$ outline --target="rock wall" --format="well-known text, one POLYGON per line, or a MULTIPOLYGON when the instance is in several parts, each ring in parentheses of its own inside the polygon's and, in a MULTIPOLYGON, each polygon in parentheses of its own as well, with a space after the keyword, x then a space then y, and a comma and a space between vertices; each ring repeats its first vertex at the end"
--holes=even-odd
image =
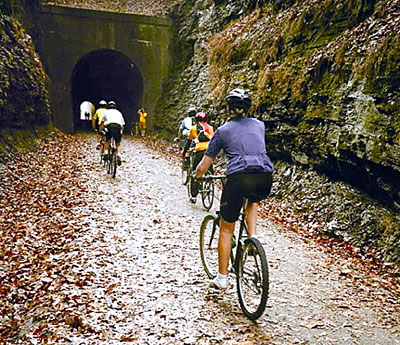
MULTIPOLYGON (((255 103, 251 113, 266 123, 269 139, 268 150, 275 162, 281 161, 284 166, 277 171, 275 197, 289 197, 281 190, 293 187, 301 198, 302 184, 295 181, 309 178, 311 172, 316 174, 314 189, 326 189, 326 182, 317 182, 325 176, 341 184, 344 188, 328 189, 329 202, 318 203, 318 194, 314 195, 314 212, 322 223, 329 226, 338 235, 343 236, 360 246, 379 248, 385 258, 400 263, 400 95, 399 91, 400 81, 400 1, 348 0, 259 1, 202 1, 185 1, 175 10, 174 17, 178 27, 176 34, 177 45, 175 74, 168 84, 158 113, 164 115, 157 120, 165 136, 174 136, 179 121, 190 103, 208 111, 218 123, 218 115, 225 111, 224 96, 229 89, 240 85, 250 89, 255 103), (291 166, 298 166, 297 174, 292 175, 291 166)), ((310 191, 309 181, 305 180, 306 190, 310 191)))
MULTIPOLYGON (((7 142, 12 145, 15 141, 14 130, 32 131, 37 128, 47 127, 50 121, 50 111, 46 86, 47 81, 45 73, 31 37, 27 34, 25 27, 30 27, 38 39, 39 32, 33 21, 38 2, 30 1, 3 0, 0 6, 0 98, 0 119, 1 143, 7 142)), ((0 144, 0 151, 5 151, 5 146, 0 144)))

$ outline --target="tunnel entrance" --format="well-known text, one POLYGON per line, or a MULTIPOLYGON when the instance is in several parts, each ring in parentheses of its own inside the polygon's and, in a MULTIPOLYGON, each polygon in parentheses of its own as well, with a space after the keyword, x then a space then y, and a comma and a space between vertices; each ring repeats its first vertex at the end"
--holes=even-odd
POLYGON ((127 134, 132 127, 132 122, 137 120, 137 111, 141 106, 143 91, 143 79, 141 74, 136 65, 126 56, 112 49, 100 49, 91 52, 81 58, 74 67, 71 78, 71 91, 73 111, 73 122, 75 131, 84 130, 91 127, 90 121, 80 121, 80 104, 85 100, 93 103, 97 109, 99 101, 103 99, 107 101, 112 100, 116 102, 118 110, 122 112, 126 122, 125 131, 127 134))

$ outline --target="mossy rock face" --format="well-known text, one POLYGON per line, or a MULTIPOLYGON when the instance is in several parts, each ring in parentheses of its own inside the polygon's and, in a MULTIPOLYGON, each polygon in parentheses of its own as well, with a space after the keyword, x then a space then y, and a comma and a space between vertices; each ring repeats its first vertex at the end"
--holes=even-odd
MULTIPOLYGON (((209 112, 216 126, 226 109, 225 96, 229 89, 239 86, 249 89, 253 99, 252 115, 263 120, 267 127, 268 151, 275 162, 284 161, 323 173, 335 181, 342 181, 364 193, 366 200, 357 199, 366 209, 371 199, 376 201, 374 215, 370 221, 365 221, 353 230, 351 225, 340 222, 344 213, 332 211, 331 222, 336 217, 342 228, 342 232, 353 238, 354 243, 373 243, 389 253, 399 235, 397 229, 392 232, 378 221, 380 212, 394 230, 400 220, 393 215, 400 213, 400 38, 399 6, 398 2, 369 0, 321 1, 216 1, 204 0, 195 2, 185 1, 174 14, 178 19, 177 41, 183 49, 176 56, 185 56, 184 63, 178 66, 165 90, 159 113, 168 115, 159 122, 165 134, 175 135, 180 118, 184 116, 188 105, 193 104, 209 112), (376 237, 372 242, 370 233, 376 233, 376 237)), ((347 196, 340 194, 344 202, 351 211, 353 193, 347 196)), ((282 179, 278 170, 274 178, 282 179)), ((398 261, 398 253, 392 256, 398 261)), ((324 212, 330 212, 328 205, 324 212)), ((308 179, 306 175, 298 179, 308 179)))
POLYGON ((31 38, 21 23, 32 28, 36 25, 32 19, 35 11, 40 5, 39 1, 3 0, 0 5, 0 162, 4 162, 11 157, 14 150, 25 152, 35 150, 37 143, 37 139, 51 131, 50 109, 46 85, 47 78, 42 65, 31 38))
MULTIPOLYGON (((30 37, 17 19, 8 15, 0 14, 0 74, 1 78, 0 89, 0 129, 10 128, 13 129, 28 129, 38 127, 44 127, 48 125, 50 121, 50 112, 47 88, 46 87, 47 78, 39 57, 35 50, 34 45, 30 37)), ((20 15, 22 6, 16 1, 3 3, 2 12, 9 12, 12 14, 20 15)))
POLYGON ((48 136, 55 131, 52 125, 42 128, 36 128, 35 130, 29 129, 0 129, 0 164, 11 160, 15 152, 17 151, 21 153, 33 152, 39 148, 38 144, 39 140, 48 136))
MULTIPOLYGON (((368 185, 362 186, 356 181, 349 180, 346 171, 335 170, 334 177, 356 184, 367 192, 371 188, 375 196, 380 197, 392 207, 400 207, 399 191, 400 184, 392 179, 400 180, 400 133, 399 128, 400 96, 398 86, 400 82, 400 62, 398 6, 389 1, 379 2, 371 0, 323 1, 280 2, 270 1, 203 1, 194 4, 186 0, 176 15, 181 19, 178 39, 184 42, 190 41, 192 57, 175 73, 176 83, 171 83, 167 91, 182 97, 164 97, 168 100, 177 99, 171 107, 164 101, 162 114, 170 114, 165 121, 160 122, 162 128, 170 128, 174 133, 178 119, 184 116, 186 107, 191 103, 215 115, 224 111, 226 91, 239 85, 249 89, 254 97, 253 114, 269 123, 275 138, 280 138, 281 143, 273 146, 281 151, 284 147, 291 152, 271 152, 275 157, 284 156, 299 164, 314 165, 323 170, 333 164, 327 160, 337 159, 337 166, 359 166, 360 174, 369 176, 368 185), (370 169, 371 162, 373 166, 384 166, 389 170, 383 176, 381 169, 370 169), (379 185, 373 181, 382 179, 386 182, 379 185), (284 132, 279 132, 284 123, 286 127, 284 132), (325 130, 315 130, 320 127, 325 130)), ((331 168, 327 168, 327 173, 333 173, 331 168)))

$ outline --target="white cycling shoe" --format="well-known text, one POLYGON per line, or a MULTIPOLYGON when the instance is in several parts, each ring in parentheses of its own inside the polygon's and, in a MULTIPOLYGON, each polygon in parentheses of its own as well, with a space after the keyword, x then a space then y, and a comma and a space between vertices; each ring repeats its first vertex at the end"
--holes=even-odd
POLYGON ((227 287, 227 276, 222 275, 218 273, 216 277, 212 280, 211 279, 210 285, 215 288, 222 289, 226 289, 227 287))

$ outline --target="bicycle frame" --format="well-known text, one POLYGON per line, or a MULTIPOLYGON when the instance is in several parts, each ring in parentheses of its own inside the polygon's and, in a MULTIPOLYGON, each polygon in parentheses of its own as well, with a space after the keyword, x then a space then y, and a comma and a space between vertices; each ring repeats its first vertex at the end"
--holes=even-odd
MULTIPOLYGON (((237 232, 238 236, 237 235, 236 250, 231 247, 231 252, 230 259, 232 267, 232 273, 237 274, 239 259, 239 252, 244 244, 245 237, 249 237, 249 235, 245 217, 246 215, 245 211, 248 203, 247 199, 245 199, 242 208, 239 218, 239 228, 237 232), (245 235, 243 234, 245 231, 245 235)), ((221 218, 219 211, 217 211, 217 217, 215 221, 219 223, 221 218)), ((214 236, 216 228, 219 224, 214 224, 213 232, 213 236, 214 236)), ((233 232, 232 236, 235 237, 235 232, 233 232)))
MULTIPOLYGON (((246 220, 246 215, 248 203, 246 198, 243 203, 237 224, 239 228, 235 228, 232 236, 237 233, 236 249, 232 245, 230 256, 230 264, 229 272, 235 274, 239 299, 239 303, 245 316, 252 320, 259 318, 265 310, 266 304, 268 298, 269 282, 268 265, 264 249, 260 241, 254 237, 250 237, 246 220)), ((209 278, 214 279, 219 269, 215 265, 218 239, 216 235, 220 230, 220 224, 221 216, 218 210, 216 216, 209 214, 205 216, 202 222, 200 232, 200 249, 203 266, 209 278)), ((204 179, 223 179, 223 176, 209 176, 204 179)))

